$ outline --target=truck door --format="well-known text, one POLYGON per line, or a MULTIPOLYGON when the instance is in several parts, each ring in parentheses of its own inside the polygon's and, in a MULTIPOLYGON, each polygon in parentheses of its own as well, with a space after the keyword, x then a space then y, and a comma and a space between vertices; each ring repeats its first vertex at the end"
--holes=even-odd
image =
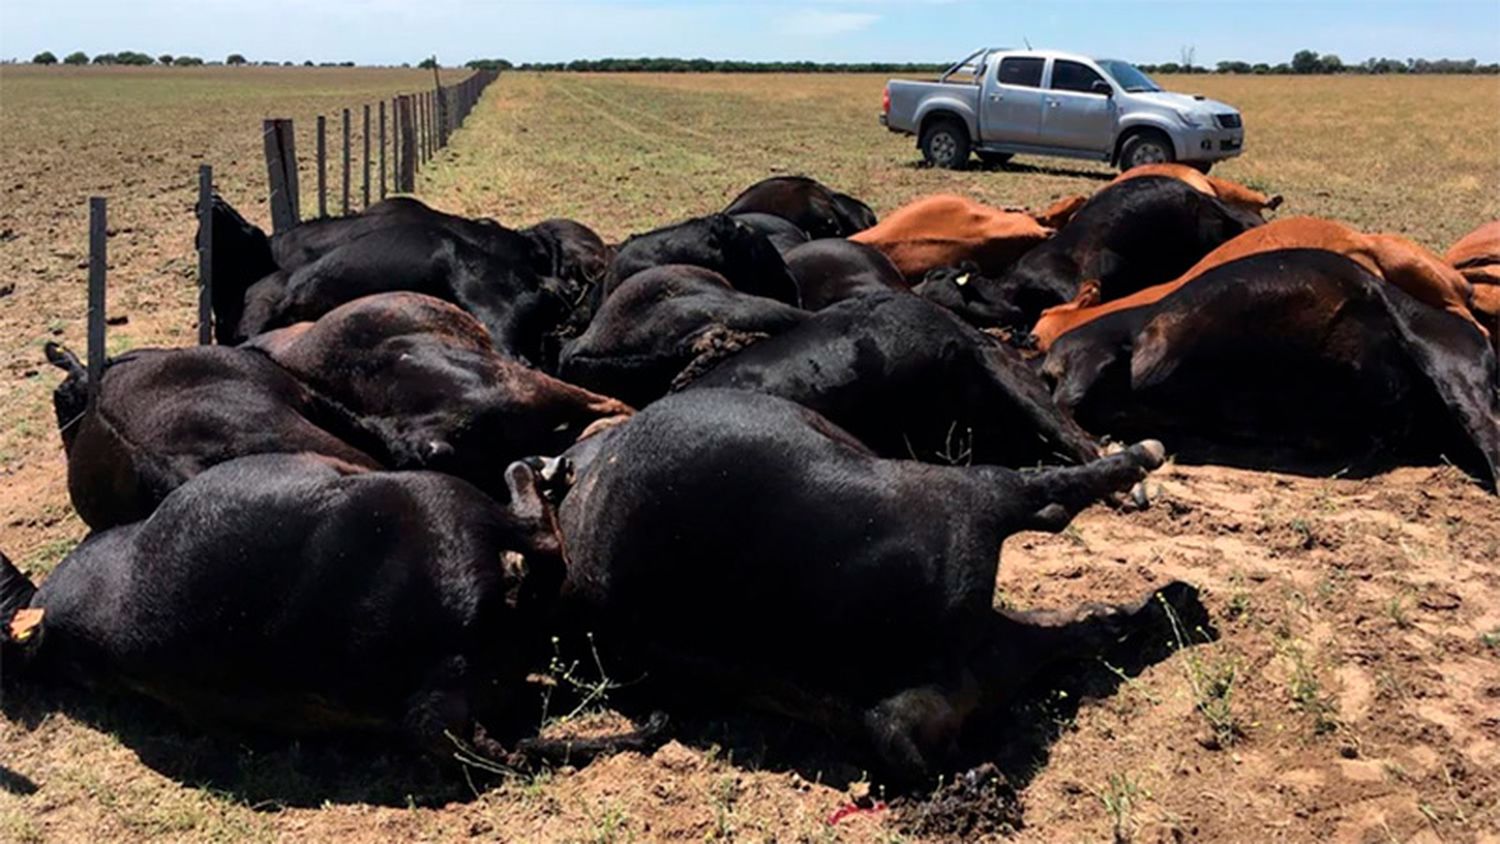
POLYGON ((1044 93, 1041 88, 1045 58, 1013 56, 1000 59, 995 72, 994 83, 985 91, 981 112, 981 140, 988 142, 1027 144, 1038 144, 1041 130, 1044 93))
POLYGON ((1102 153, 1109 151, 1113 142, 1115 119, 1115 104, 1111 96, 1101 92, 1110 85, 1099 73, 1082 63, 1055 58, 1046 94, 1041 134, 1047 144, 1102 153))

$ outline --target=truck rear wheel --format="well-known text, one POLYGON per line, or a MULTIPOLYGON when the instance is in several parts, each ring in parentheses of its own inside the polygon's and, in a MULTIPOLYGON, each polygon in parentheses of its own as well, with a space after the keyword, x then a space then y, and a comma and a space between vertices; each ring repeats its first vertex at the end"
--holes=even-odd
POLYGON ((946 169, 961 169, 967 165, 970 153, 970 141, 966 126, 960 121, 949 119, 943 119, 932 122, 924 129, 920 141, 920 147, 925 160, 929 165, 946 169))
POLYGON ((1126 138, 1121 148, 1118 164, 1120 170, 1124 171, 1140 165, 1159 163, 1172 163, 1175 159, 1175 152, 1171 140, 1163 133, 1155 130, 1148 129, 1136 131, 1126 138))

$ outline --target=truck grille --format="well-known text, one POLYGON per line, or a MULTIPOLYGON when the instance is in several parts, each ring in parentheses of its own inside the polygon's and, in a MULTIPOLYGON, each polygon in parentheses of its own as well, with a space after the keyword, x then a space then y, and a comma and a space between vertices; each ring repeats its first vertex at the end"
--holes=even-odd
POLYGON ((1215 115, 1216 122, 1220 128, 1229 129, 1234 129, 1241 128, 1242 124, 1242 120, 1240 115, 1236 113, 1224 113, 1215 115))

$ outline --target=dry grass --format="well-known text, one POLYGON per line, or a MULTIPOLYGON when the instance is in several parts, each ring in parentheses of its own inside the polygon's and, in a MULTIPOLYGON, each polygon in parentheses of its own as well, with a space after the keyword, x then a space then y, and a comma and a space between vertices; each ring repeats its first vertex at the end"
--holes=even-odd
MULTIPOLYGON (((1500 830, 1500 743, 1494 637, 1500 629, 1500 507, 1450 470, 1405 470, 1367 481, 1312 480, 1230 470, 1165 468, 1157 508, 1139 515, 1089 510, 1068 536, 1021 535, 1008 542, 998 590, 1019 608, 1124 599, 1174 576, 1202 585, 1224 638, 1199 654, 1202 665, 1234 665, 1232 714, 1243 735, 1214 751, 1187 655, 1178 653, 1096 702, 1049 697, 1025 709, 1007 729, 1046 741, 998 749, 1022 787, 1028 826, 1021 840, 1383 840, 1469 841, 1500 830)), ((146 708, 69 693, 20 693, 0 717, 0 841, 145 840, 698 840, 903 841, 890 817, 856 817, 832 829, 823 822, 859 770, 835 763, 791 774, 765 746, 806 739, 707 724, 650 760, 626 753, 576 772, 497 784, 444 776, 426 763, 372 749, 212 741, 146 708)), ((4 68, 0 109, 0 286, 17 285, 0 303, 0 546, 34 575, 44 575, 84 532, 70 509, 48 395, 58 376, 41 364, 40 343, 55 336, 82 347, 84 197, 103 192, 112 198, 111 312, 130 321, 111 330, 111 347, 189 342, 193 326, 193 171, 200 160, 215 164, 221 190, 253 218, 265 222, 259 120, 276 112, 309 127, 311 115, 425 83, 421 71, 4 68)), ((950 189, 1000 204, 1033 205, 1099 185, 1104 167, 1032 158, 1007 171, 951 173, 919 169, 911 142, 877 128, 880 78, 860 76, 510 76, 493 87, 453 146, 419 179, 419 193, 449 209, 517 222, 572 215, 612 237, 719 207, 742 187, 772 172, 806 172, 869 200, 882 213, 922 193, 950 189)), ((1369 229, 1402 231, 1437 249, 1500 210, 1500 110, 1497 78, 1277 79, 1199 77, 1167 83, 1232 101, 1247 113, 1249 153, 1215 172, 1287 195, 1289 212, 1337 216, 1369 229)))
MULTIPOLYGON (((576 217, 615 237, 721 206, 742 187, 775 172, 804 172, 863 198, 884 213, 924 193, 953 190, 999 205, 1041 205, 1063 195, 1092 190, 1112 171, 1103 166, 1063 159, 1021 158, 1011 170, 955 172, 920 169, 912 138, 883 132, 876 123, 883 76, 596 75, 511 74, 493 95, 474 126, 453 149, 451 165, 430 171, 419 191, 442 204, 517 222, 555 215, 576 217)), ((1482 221, 1500 216, 1500 110, 1482 104, 1500 104, 1500 77, 1270 78, 1199 76, 1163 79, 1166 86, 1224 99, 1242 108, 1246 116, 1248 152, 1214 172, 1287 196, 1285 212, 1342 218, 1362 228, 1401 232, 1440 250, 1482 221)))

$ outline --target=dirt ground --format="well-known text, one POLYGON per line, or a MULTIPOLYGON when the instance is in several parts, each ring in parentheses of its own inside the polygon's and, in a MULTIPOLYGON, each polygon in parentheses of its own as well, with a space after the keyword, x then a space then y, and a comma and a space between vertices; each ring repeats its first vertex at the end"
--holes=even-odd
MULTIPOLYGON (((1169 464, 1147 481, 1155 503, 1141 513, 1094 507, 1060 535, 1018 534, 1003 547, 996 604, 1028 609, 1130 599, 1176 578, 1201 587, 1218 639, 1186 629, 1165 658, 1138 669, 1125 655, 1046 678, 966 748, 996 771, 900 796, 866 780, 857 762, 806 729, 771 720, 705 713, 678 719, 672 742, 649 756, 630 753, 540 775, 508 776, 431 763, 372 745, 210 737, 145 705, 66 690, 12 689, 0 708, 0 841, 152 840, 803 841, 1500 841, 1500 504, 1447 467, 1407 468, 1369 479, 1315 478, 1169 464)), ((37 70, 0 68, 0 420, 0 545, 25 571, 42 578, 84 533, 66 500, 65 467, 48 400, 58 376, 41 361, 40 344, 55 337, 82 351, 85 196, 105 192, 111 199, 112 349, 190 343, 194 297, 191 206, 196 163, 214 162, 223 194, 264 223, 259 119, 276 113, 298 118, 414 87, 422 77, 404 71, 37 70)), ((740 187, 776 170, 802 169, 867 199, 882 213, 921 193, 955 189, 998 204, 1032 205, 1101 184, 1104 168, 1033 160, 1013 170, 950 174, 917 169, 909 142, 871 128, 881 80, 869 77, 511 77, 497 83, 451 148, 420 178, 419 193, 451 211, 493 214, 512 224, 568 213, 613 236, 719 206, 740 187)), ((1442 123, 1452 97, 1471 103, 1500 95, 1500 79, 1204 80, 1171 81, 1244 105, 1252 149, 1221 172, 1288 196, 1288 212, 1331 214, 1370 228, 1403 231, 1437 249, 1500 210, 1500 112, 1477 114, 1459 138, 1442 123), (1421 127, 1414 142, 1394 126, 1421 127)), ((624 719, 606 710, 561 728, 610 730, 624 719)))

